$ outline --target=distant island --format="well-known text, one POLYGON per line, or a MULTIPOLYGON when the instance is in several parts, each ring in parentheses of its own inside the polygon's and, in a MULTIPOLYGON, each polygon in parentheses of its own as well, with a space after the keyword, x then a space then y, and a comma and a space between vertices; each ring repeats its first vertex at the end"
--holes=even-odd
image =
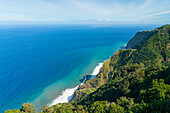
MULTIPOLYGON (((70 102, 57 104, 50 107, 46 105, 43 106, 41 110, 42 113, 90 113, 137 113, 170 113, 170 25, 165 25, 150 31, 142 31, 137 33, 128 43, 125 50, 123 48, 116 52, 114 54, 111 58, 105 61, 97 76, 95 78, 88 80, 82 85, 80 85, 74 94, 72 99, 70 102)), ((20 109, 12 110, 6 110, 5 113, 35 113, 34 106, 29 103, 24 103, 20 109)))

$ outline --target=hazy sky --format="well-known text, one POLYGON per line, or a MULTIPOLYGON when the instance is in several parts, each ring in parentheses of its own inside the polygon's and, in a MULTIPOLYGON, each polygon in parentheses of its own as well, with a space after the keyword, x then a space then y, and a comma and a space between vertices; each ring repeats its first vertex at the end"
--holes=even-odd
POLYGON ((170 22, 170 0, 0 0, 0 21, 83 21, 96 19, 97 20, 119 21, 129 21, 150 22, 170 22))

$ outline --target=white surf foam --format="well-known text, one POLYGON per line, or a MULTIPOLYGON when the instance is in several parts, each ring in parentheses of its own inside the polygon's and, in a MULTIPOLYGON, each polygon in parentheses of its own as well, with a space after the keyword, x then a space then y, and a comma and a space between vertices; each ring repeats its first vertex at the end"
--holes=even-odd
POLYGON ((89 79, 91 79, 95 78, 97 74, 98 74, 100 70, 103 65, 103 63, 99 63, 98 67, 97 65, 96 68, 92 71, 94 72, 90 75, 94 75, 89 79))
MULTIPOLYGON (((48 104, 48 106, 52 106, 59 103, 64 103, 69 102, 72 98, 74 93, 78 88, 80 86, 76 86, 76 87, 64 90, 63 92, 62 90, 62 94, 52 101, 52 103, 48 104)), ((94 69, 92 74, 89 75, 94 75, 89 79, 91 79, 95 78, 97 74, 98 74, 100 70, 103 65, 103 63, 99 63, 99 65, 94 68, 96 69, 94 69)), ((82 81, 81 85, 85 83, 86 79, 86 77, 83 82, 82 81)))

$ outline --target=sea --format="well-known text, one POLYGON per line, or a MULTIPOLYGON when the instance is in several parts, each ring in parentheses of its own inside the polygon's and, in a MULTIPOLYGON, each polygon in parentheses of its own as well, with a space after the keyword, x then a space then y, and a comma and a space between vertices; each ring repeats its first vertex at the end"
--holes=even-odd
POLYGON ((119 50, 121 46, 125 46, 130 39, 139 31, 146 30, 151 30, 161 25, 153 24, 106 24, 52 24, 24 24, 18 25, 16 24, 12 25, 8 24, 6 25, 0 25, 0 113, 6 110, 11 109, 20 109, 23 103, 27 103, 28 102, 34 105, 36 110, 40 111, 41 107, 45 105, 51 106, 58 103, 68 102, 71 98, 74 92, 80 84, 83 84, 81 80, 87 75, 93 75, 94 78, 100 70, 104 61, 110 58, 113 54, 115 52, 119 50))

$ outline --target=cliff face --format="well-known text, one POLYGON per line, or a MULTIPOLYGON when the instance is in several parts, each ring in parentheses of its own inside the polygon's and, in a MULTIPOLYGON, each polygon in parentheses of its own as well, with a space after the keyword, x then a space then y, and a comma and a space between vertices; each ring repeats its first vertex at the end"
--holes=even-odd
POLYGON ((151 32, 149 31, 144 31, 140 32, 137 32, 135 36, 129 41, 126 47, 127 49, 132 48, 134 48, 135 45, 139 45, 148 37, 149 37, 150 34, 151 36, 151 32))
POLYGON ((149 38, 155 35, 162 27, 158 28, 154 29, 156 30, 148 31, 141 31, 136 33, 134 37, 130 39, 130 40, 127 44, 126 48, 128 49, 132 49, 138 47, 136 46, 141 46, 142 44, 143 43, 149 38))
POLYGON ((149 38, 153 36, 159 32, 163 31, 164 28, 165 30, 167 26, 170 26, 168 25, 164 25, 166 26, 159 27, 153 30, 149 31, 141 31, 136 33, 134 37, 130 39, 130 40, 127 44, 126 48, 129 49, 133 49, 137 47, 137 46, 141 46, 142 44, 143 43, 149 38))

